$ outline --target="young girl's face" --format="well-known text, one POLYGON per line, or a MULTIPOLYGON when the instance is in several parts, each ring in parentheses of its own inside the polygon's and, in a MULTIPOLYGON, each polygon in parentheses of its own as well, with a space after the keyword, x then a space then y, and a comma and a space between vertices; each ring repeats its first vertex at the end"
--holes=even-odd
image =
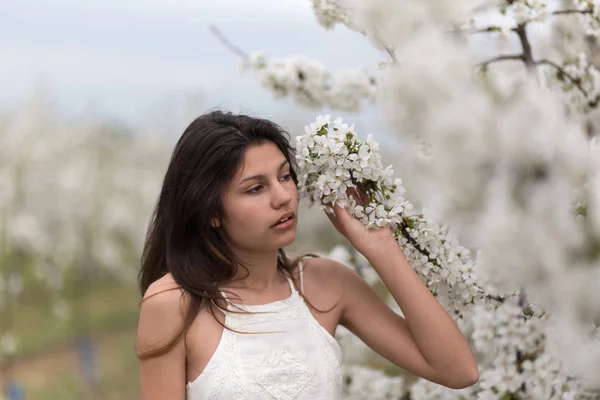
POLYGON ((273 142, 267 142, 261 145, 250 146, 245 152, 242 166, 231 181, 223 197, 224 217, 220 222, 221 229, 225 229, 233 246, 247 251, 279 249, 289 245, 294 241, 296 235, 298 203, 297 188, 290 174, 290 166, 283 154, 273 142), (284 225, 274 226, 283 215, 289 212, 293 213, 292 220, 284 225))

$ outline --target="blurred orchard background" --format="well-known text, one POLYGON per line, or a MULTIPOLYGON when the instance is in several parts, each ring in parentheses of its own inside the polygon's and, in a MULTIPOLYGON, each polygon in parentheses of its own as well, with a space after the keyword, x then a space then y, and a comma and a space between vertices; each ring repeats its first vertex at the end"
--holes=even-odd
MULTIPOLYGON (((314 117, 316 111, 297 107, 291 99, 276 100, 252 74, 240 73, 239 60, 208 30, 211 23, 225 31, 238 46, 284 56, 297 53, 307 53, 335 68, 374 64, 378 52, 365 43, 348 40, 355 34, 344 28, 328 34, 316 24, 310 1, 240 0, 136 0, 74 1, 7 0, 0 5, 0 233, 0 399, 138 399, 138 373, 134 347, 139 298, 135 277, 146 227, 173 144, 193 118, 209 110, 219 108, 273 119, 295 135, 314 117)), ((319 210, 302 211, 298 238, 290 252, 326 250, 340 240, 319 210)), ((372 106, 359 113, 346 113, 365 130, 383 130, 372 106)), ((377 137, 394 143, 393 137, 377 137)))
MULTIPOLYGON (((343 328, 338 331, 346 357, 345 383, 349 399, 569 399, 598 398, 600 385, 600 295, 600 193, 597 107, 600 101, 597 36, 600 31, 600 6, 597 1, 457 0, 450 5, 437 0, 284 0, 130 0, 78 1, 4 0, 0 5, 0 316, 0 399, 139 399, 139 373, 134 349, 140 297, 136 280, 146 228, 173 145, 188 124, 205 111, 221 109, 272 119, 287 129, 293 139, 320 114, 332 114, 353 125, 362 141, 372 132, 380 147, 383 165, 392 165, 416 211, 431 205, 441 220, 404 217, 403 246, 408 248, 409 259, 473 343, 480 363, 480 384, 465 391, 446 390, 410 376, 369 352, 343 328), (448 222, 459 235, 462 245, 441 224, 448 222), (477 10, 477 17, 465 20, 462 9, 477 10), (535 86, 523 84, 534 76, 535 86), (548 93, 561 93, 560 102, 548 93)), ((297 238, 288 253, 317 252, 352 265, 390 302, 379 279, 334 229, 321 210, 302 206, 297 238)), ((334 179, 318 188, 325 193, 340 186, 334 179)))

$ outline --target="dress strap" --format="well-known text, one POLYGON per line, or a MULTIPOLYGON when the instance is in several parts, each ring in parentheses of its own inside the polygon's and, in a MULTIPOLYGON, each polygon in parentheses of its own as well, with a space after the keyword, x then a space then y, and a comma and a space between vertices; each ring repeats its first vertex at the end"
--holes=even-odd
POLYGON ((285 275, 287 280, 290 287, 290 289, 292 293, 296 293, 297 291, 290 276, 286 273, 285 275))
POLYGON ((219 287, 219 292, 220 294, 226 302, 229 302, 228 298, 225 292, 219 287))
POLYGON ((301 289, 301 293, 304 294, 303 276, 303 264, 301 260, 299 263, 299 276, 301 289))
POLYGON ((225 292, 226 291, 221 290, 220 286, 219 288, 219 292, 225 302, 225 310, 229 310, 228 311, 232 309, 232 307, 237 307, 232 303, 230 302, 229 298, 225 292))

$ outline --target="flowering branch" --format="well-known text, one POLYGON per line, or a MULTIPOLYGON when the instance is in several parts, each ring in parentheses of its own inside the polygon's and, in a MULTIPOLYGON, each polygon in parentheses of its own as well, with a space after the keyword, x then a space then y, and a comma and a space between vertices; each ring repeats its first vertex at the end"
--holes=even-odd
POLYGON ((340 119, 330 121, 329 116, 318 117, 317 121, 306 128, 306 134, 297 138, 298 188, 301 198, 306 199, 311 205, 318 204, 319 208, 331 211, 333 205, 349 206, 349 212, 363 222, 368 228, 389 225, 411 264, 433 292, 455 319, 463 318, 465 307, 469 307, 475 297, 481 298, 483 291, 476 283, 473 273, 473 260, 469 258, 470 251, 460 246, 447 227, 439 227, 424 213, 417 215, 407 213, 414 207, 401 196, 404 191, 401 179, 392 180, 393 171, 390 166, 383 168, 377 145, 370 135, 364 144, 357 138, 354 130, 340 119), (352 195, 348 196, 347 189, 357 186, 363 188, 369 199, 368 205, 360 206, 352 195), (441 287, 448 287, 448 293, 443 296, 438 292, 441 287))
POLYGON ((565 62, 562 66, 549 60, 540 60, 538 64, 551 66, 557 72, 550 76, 555 78, 561 90, 567 94, 567 105, 582 112, 587 112, 596 108, 600 102, 600 72, 594 64, 588 60, 584 53, 580 53, 576 59, 565 62), (578 90, 570 90, 574 88, 578 90))
MULTIPOLYGON (((526 67, 530 71, 535 68, 536 64, 533 59, 531 45, 528 38, 526 30, 527 21, 522 23, 518 24, 516 28, 512 28, 511 31, 516 32, 521 43, 523 51, 521 54, 513 55, 501 55, 483 62, 478 65, 482 68, 486 68, 489 64, 502 61, 513 60, 520 60, 524 62, 526 67)), ((490 32, 500 30, 496 27, 490 27, 475 32, 490 32)))
MULTIPOLYGON (((361 102, 365 99, 371 103, 375 103, 378 83, 374 76, 362 69, 350 70, 333 73, 316 61, 302 57, 292 57, 284 59, 269 59, 258 53, 248 54, 228 40, 218 28, 211 26, 210 30, 225 46, 242 60, 242 67, 259 73, 261 77, 261 84, 270 89, 276 98, 291 95, 299 104, 309 107, 320 108, 326 106, 345 111, 359 111, 361 107, 361 102)), ((392 49, 388 49, 389 54, 393 57, 392 49)))
POLYGON ((581 91, 583 95, 587 97, 588 95, 587 91, 582 87, 580 79, 574 77, 570 74, 562 67, 554 62, 546 59, 536 61, 536 65, 548 65, 552 67, 557 70, 557 78, 563 82, 565 77, 572 83, 581 91))

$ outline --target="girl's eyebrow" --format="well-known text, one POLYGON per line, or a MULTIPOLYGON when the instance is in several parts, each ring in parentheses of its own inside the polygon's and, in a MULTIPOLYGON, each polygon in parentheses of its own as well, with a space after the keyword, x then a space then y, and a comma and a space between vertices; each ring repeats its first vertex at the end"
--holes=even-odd
MULTIPOLYGON (((259 175, 255 175, 248 177, 245 178, 240 181, 239 184, 241 184, 247 181, 255 179, 266 179, 266 176, 261 174, 259 175)), ((278 171, 281 171, 286 164, 288 164, 288 160, 284 160, 280 165, 278 169, 278 171)))

